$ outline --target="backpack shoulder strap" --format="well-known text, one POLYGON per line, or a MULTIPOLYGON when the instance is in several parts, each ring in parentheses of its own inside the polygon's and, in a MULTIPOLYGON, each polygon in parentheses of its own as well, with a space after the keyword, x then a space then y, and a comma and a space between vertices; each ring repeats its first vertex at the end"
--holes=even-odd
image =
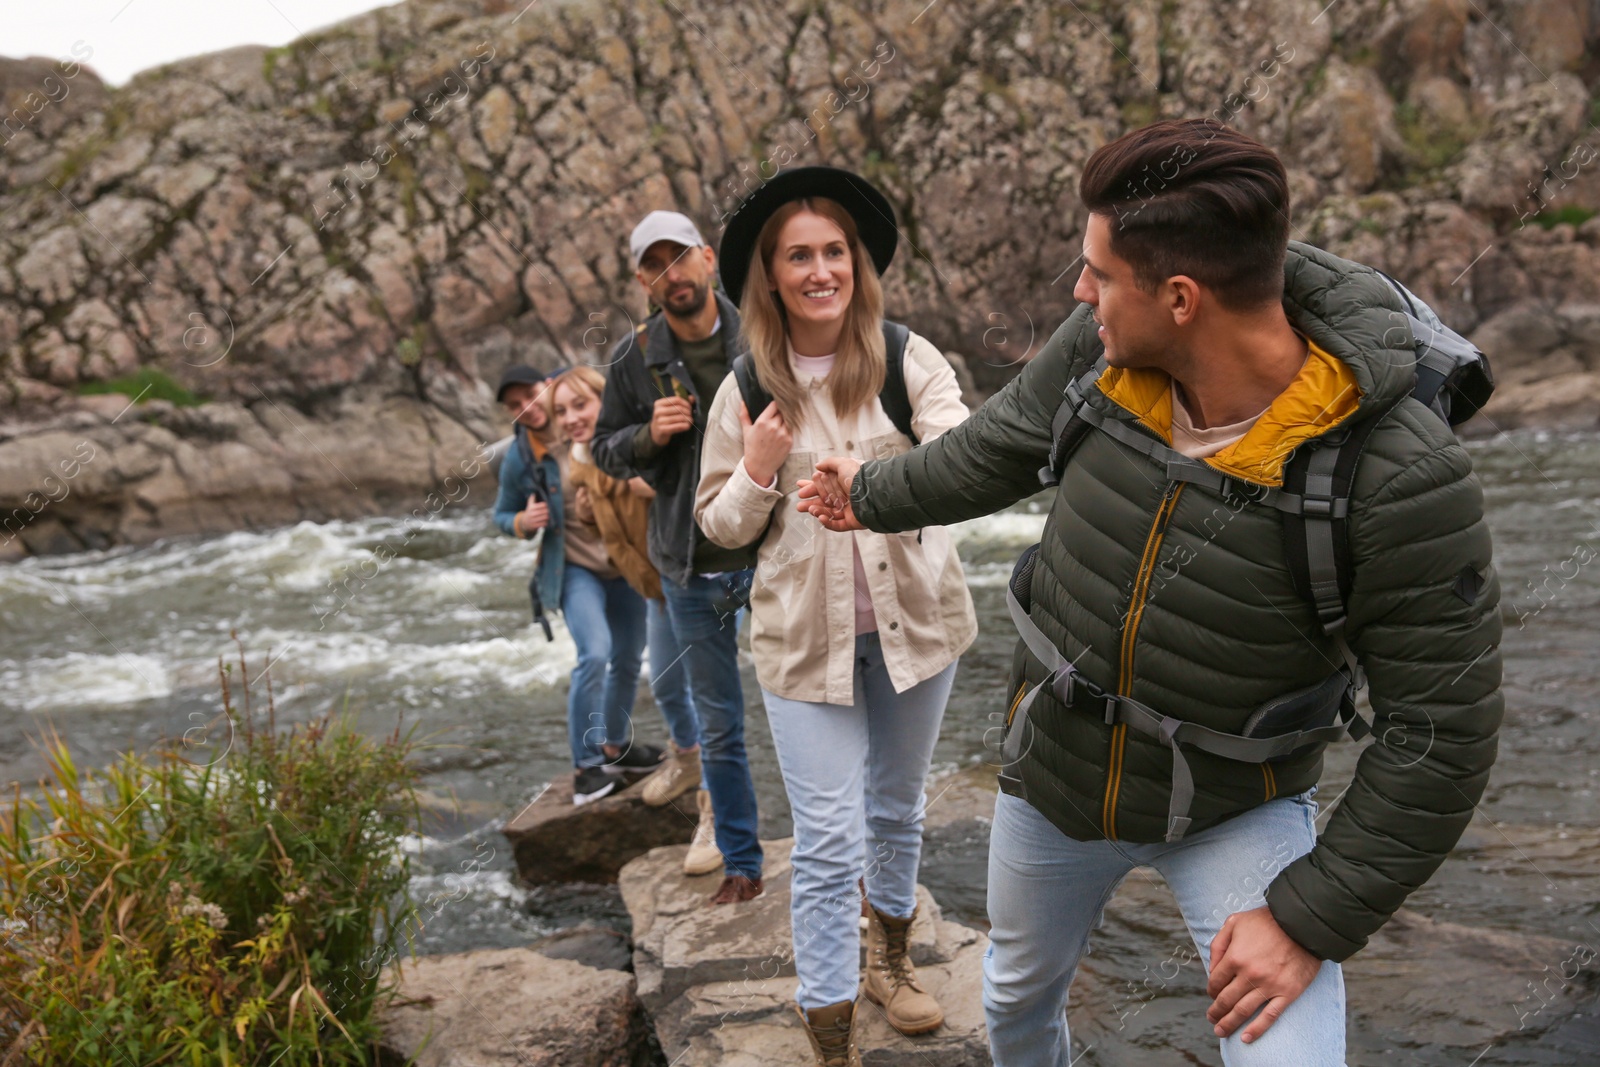
POLYGON ((912 410, 904 375, 904 356, 909 334, 908 328, 902 324, 885 319, 882 324, 886 357, 885 380, 879 396, 880 403, 885 413, 900 432, 909 439, 914 447, 921 443, 912 426, 912 410))
POLYGON ((1311 447, 1299 448, 1285 466, 1283 490, 1301 497, 1298 510, 1282 512, 1286 557, 1295 589, 1312 604, 1322 631, 1332 638, 1346 662, 1357 689, 1364 683, 1364 676, 1346 638, 1347 602, 1354 576, 1348 538, 1350 498, 1357 464, 1371 434, 1391 408, 1324 436, 1311 447))
POLYGON ((752 423, 760 417, 772 400, 771 396, 760 383, 753 361, 748 352, 743 352, 734 359, 731 370, 752 423))
POLYGON ((1096 381, 1108 365, 1102 357, 1091 368, 1068 385, 1052 422, 1052 444, 1048 464, 1038 472, 1040 483, 1047 488, 1058 486, 1063 471, 1072 453, 1092 426, 1081 414, 1096 381))

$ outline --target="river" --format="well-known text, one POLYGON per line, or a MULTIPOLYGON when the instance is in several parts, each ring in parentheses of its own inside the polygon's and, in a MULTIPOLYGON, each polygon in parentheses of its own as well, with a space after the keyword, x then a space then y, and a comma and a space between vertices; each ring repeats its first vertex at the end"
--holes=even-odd
MULTIPOLYGON (((578 889, 520 890, 497 826, 567 768, 564 693, 575 656, 558 620, 553 644, 529 624, 526 581, 532 562, 529 546, 497 535, 488 520, 486 487, 426 521, 390 518, 324 523, 24 561, 0 569, 0 782, 36 781, 44 767, 35 739, 52 726, 69 740, 80 766, 105 765, 127 748, 144 749, 214 719, 218 708, 217 657, 238 655, 229 634, 238 633, 252 679, 269 665, 279 723, 307 720, 342 705, 372 732, 413 724, 430 739, 421 755, 429 824, 412 841, 417 896, 447 901, 418 939, 424 953, 521 944, 578 920, 625 921, 615 896, 578 889)), ((1600 946, 1600 851, 1595 829, 1600 768, 1600 510, 1600 436, 1524 432, 1470 444, 1486 493, 1504 604, 1507 713, 1497 766, 1477 821, 1459 850, 1409 903, 1427 915, 1457 923, 1600 946)), ((1043 528, 1043 503, 1039 499, 955 530, 980 617, 980 638, 961 666, 935 759, 941 775, 981 763, 1014 640, 1001 595, 1012 560, 1043 528)), ((982 926, 984 836, 970 827, 930 835, 924 878, 952 917, 982 926)), ((788 834, 789 814, 749 663, 745 664, 751 756, 766 838, 788 834)), ((1139 1049, 1186 1046, 1185 1062, 1221 1062, 1189 1018, 1185 1038, 1158 1021, 1137 1037, 1106 1038, 1089 1062, 1140 1062, 1139 1049)), ((1352 1028, 1351 1063, 1467 1063, 1434 1044, 1352 1028)), ((1349 778, 1354 752, 1331 752, 1320 799, 1332 800, 1349 778)), ((1510 1043, 1483 1064, 1576 1062, 1510 1043)), ((1100 938, 1095 951, 1110 966, 1150 955, 1151 942, 1121 946, 1100 938)), ((659 741, 664 733, 646 694, 640 703, 640 736, 659 741)))

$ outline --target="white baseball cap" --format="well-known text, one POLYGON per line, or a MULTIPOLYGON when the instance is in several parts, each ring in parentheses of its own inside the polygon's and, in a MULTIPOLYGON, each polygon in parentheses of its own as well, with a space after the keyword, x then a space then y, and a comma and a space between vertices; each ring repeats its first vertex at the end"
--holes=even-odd
POLYGON ((649 213, 634 229, 630 237, 630 250, 635 269, 638 270, 644 254, 656 242, 669 241, 687 248, 702 246, 706 244, 694 223, 686 216, 677 212, 657 210, 649 213))

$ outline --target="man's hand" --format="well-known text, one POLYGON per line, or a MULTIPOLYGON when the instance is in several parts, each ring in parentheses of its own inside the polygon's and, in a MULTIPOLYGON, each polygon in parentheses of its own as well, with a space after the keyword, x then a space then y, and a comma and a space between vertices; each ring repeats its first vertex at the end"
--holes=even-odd
POLYGON ((659 398, 654 403, 651 420, 649 425, 651 438, 658 447, 665 446, 672 436, 693 427, 692 402, 689 398, 674 396, 659 398))
POLYGON ((793 439, 775 403, 770 403, 752 424, 746 407, 741 403, 738 410, 743 437, 744 456, 743 461, 746 472, 757 485, 767 487, 773 484, 777 471, 792 450, 793 439))
POLYGON ((854 515, 850 502, 850 486, 863 463, 850 457, 831 457, 817 463, 815 479, 799 479, 798 510, 811 513, 827 529, 842 532, 866 529, 854 515))
POLYGON ((548 504, 541 502, 531 494, 527 499, 525 510, 520 513, 520 529, 525 537, 530 535, 536 530, 546 527, 549 522, 549 508, 548 504))
POLYGON ((1207 992, 1215 999, 1206 1014, 1218 1037, 1228 1037, 1259 1010, 1261 1014, 1246 1026, 1241 1039, 1248 1044, 1266 1032, 1289 1005, 1313 982, 1322 962, 1283 932, 1266 906, 1230 915, 1211 945, 1211 966, 1207 992))

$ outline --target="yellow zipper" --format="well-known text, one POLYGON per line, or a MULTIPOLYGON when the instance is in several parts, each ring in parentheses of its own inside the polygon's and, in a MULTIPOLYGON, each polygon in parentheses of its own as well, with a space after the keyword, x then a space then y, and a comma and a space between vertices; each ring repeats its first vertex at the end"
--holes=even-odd
POLYGON ((1016 711, 1022 700, 1027 690, 1027 684, 1025 679, 1020 685, 1010 705, 1005 721, 1005 726, 1009 728, 1016 711))
POLYGON ((1265 784, 1265 793, 1264 800, 1271 800, 1277 794, 1277 788, 1275 780, 1275 774, 1268 762, 1260 764, 1265 784))
MULTIPOLYGON (((1137 632, 1149 594, 1156 561, 1169 523, 1185 483, 1173 482, 1167 489, 1153 521, 1136 574, 1135 584, 1122 635, 1119 660, 1118 695, 1129 695, 1133 681, 1133 661, 1137 632)), ((1116 812, 1127 732, 1127 724, 1113 726, 1108 760, 1106 792, 1103 802, 1102 829, 1107 840, 1116 840, 1116 812)))

